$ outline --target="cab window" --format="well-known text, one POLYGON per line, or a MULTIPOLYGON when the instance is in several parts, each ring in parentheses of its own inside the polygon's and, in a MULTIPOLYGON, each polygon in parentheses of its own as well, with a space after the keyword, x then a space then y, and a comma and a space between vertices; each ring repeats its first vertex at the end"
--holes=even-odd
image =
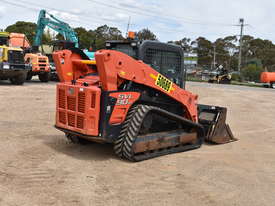
POLYGON ((0 58, 4 57, 3 56, 3 50, 5 49, 1 48, 0 49, 0 58))
POLYGON ((181 65, 182 61, 181 56, 179 53, 170 51, 165 51, 156 49, 148 48, 145 53, 145 57, 144 62, 149 65, 160 73, 165 76, 176 84, 180 86, 181 86, 182 81, 181 72, 181 65))
POLYGON ((129 44, 116 44, 114 45, 109 49, 119 51, 128 55, 129 56, 134 57, 132 58, 137 58, 137 53, 135 48, 134 48, 129 44))

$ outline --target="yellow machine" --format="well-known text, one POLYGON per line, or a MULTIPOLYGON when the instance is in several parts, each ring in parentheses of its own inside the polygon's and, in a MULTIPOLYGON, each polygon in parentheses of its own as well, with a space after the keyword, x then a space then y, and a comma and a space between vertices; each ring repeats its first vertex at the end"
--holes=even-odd
POLYGON ((14 47, 10 47, 9 44, 9 33, 4 32, 0 32, 0 80, 10 80, 12 84, 18 85, 22 85, 25 81, 26 79, 27 73, 30 69, 24 62, 24 51, 20 48, 14 47))
POLYGON ((33 76, 38 75, 41 82, 48 82, 49 78, 50 71, 50 67, 48 57, 43 55, 37 51, 32 48, 25 34, 21 33, 10 33, 9 36, 9 45, 13 47, 19 47, 23 49, 25 54, 24 59, 25 59, 25 63, 31 65, 32 70, 29 71, 27 75, 27 80, 31 80, 33 76))
POLYGON ((231 75, 228 71, 228 70, 221 68, 219 68, 214 71, 215 72, 210 73, 210 77, 208 81, 210 83, 226 84, 230 84, 231 83, 231 79, 232 79, 231 75))

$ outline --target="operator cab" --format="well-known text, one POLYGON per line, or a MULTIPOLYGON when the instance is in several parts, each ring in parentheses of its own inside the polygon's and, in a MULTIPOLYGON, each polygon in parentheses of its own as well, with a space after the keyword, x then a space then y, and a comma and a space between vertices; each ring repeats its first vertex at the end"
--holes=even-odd
POLYGON ((163 43, 156 41, 147 40, 143 41, 139 41, 135 39, 129 39, 124 40, 118 40, 106 41, 106 49, 116 50, 124 53, 134 58, 134 59, 141 60, 169 79, 182 88, 185 88, 185 75, 183 61, 183 51, 181 47, 176 45, 171 44, 163 43))

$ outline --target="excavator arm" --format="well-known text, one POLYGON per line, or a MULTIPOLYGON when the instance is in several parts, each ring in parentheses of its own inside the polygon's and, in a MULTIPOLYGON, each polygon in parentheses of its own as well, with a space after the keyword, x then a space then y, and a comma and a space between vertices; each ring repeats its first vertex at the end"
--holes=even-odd
POLYGON ((67 40, 72 42, 75 43, 75 47, 78 47, 79 45, 77 36, 73 29, 66 23, 60 20, 53 16, 54 15, 49 14, 48 17, 46 16, 47 12, 45 10, 41 10, 38 18, 37 25, 36 34, 34 42, 34 46, 38 46, 41 45, 42 37, 44 30, 47 26, 59 33, 67 40))

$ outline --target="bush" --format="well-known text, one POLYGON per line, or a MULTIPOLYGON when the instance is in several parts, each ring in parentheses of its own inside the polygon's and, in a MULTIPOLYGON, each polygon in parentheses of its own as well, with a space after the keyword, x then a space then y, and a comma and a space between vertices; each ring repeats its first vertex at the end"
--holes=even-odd
POLYGON ((241 80, 241 75, 238 73, 234 73, 232 74, 231 75, 231 79, 234 81, 236 81, 240 82, 241 80))
POLYGON ((241 74, 243 79, 249 81, 251 81, 260 82, 260 76, 261 72, 263 72, 264 71, 262 67, 257 67, 257 65, 251 64, 247 66, 241 70, 241 74))

